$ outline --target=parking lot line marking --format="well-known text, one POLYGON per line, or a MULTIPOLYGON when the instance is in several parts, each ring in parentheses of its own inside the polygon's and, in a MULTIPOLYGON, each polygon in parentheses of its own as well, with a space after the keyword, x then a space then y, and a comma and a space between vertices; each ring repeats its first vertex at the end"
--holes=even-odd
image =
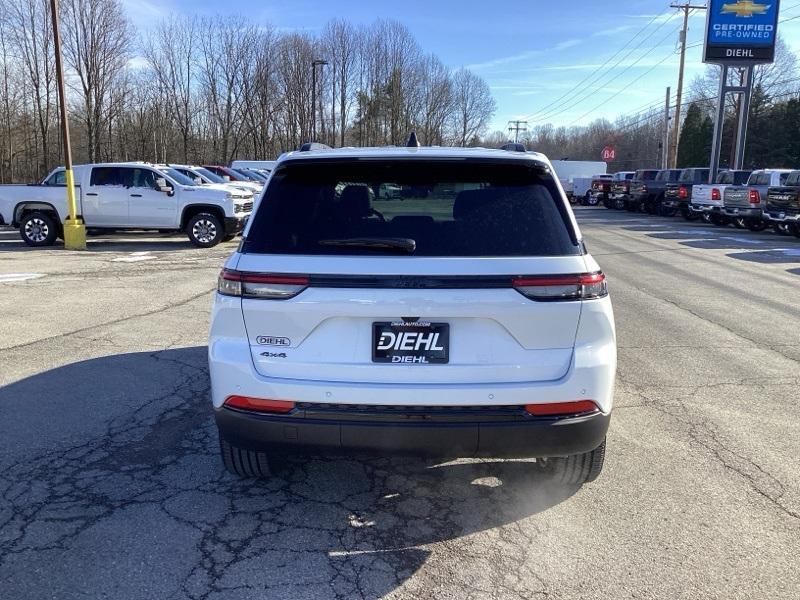
POLYGON ((129 256, 119 257, 112 259, 112 262, 137 262, 156 259, 158 257, 151 255, 148 250, 144 252, 132 252, 129 256))
POLYGON ((38 273, 11 273, 7 274, 0 274, 0 283, 17 282, 40 278, 44 276, 44 274, 38 273))
POLYGON ((739 237, 733 236, 720 236, 720 239, 730 240, 735 241, 740 243, 753 244, 762 244, 765 242, 746 238, 739 237))

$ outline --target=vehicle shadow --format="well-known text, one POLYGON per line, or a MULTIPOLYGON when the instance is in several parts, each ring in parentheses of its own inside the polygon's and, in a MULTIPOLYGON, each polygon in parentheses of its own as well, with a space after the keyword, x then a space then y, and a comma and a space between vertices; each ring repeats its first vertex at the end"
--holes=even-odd
MULTIPOLYGON (((40 597, 55 589, 71 589, 77 594, 123 598, 168 597, 174 593, 202 597, 214 592, 248 589, 253 595, 310 598, 351 597, 380 598, 396 589, 418 571, 434 551, 426 546, 514 523, 566 501, 578 488, 559 486, 528 461, 457 461, 442 463, 422 458, 369 455, 284 457, 275 467, 273 477, 265 480, 243 480, 224 472, 218 456, 217 436, 209 401, 205 347, 195 347, 148 353, 118 354, 62 366, 0 387, 0 581, 9 582, 8 597, 40 597), (24 576, 31 563, 40 565, 37 579, 24 576), (132 583, 130 572, 141 574, 132 583)), ((513 528, 502 536, 521 537, 513 543, 532 543, 513 528)), ((488 560, 485 568, 503 573, 504 566, 488 560)), ((504 543, 491 537, 484 544, 504 543)))
MULTIPOLYGON (((198 250, 183 234, 133 233, 117 234, 91 236, 87 236, 87 250, 98 252, 128 252, 175 251, 198 250)), ((64 245, 63 240, 57 240, 53 246, 45 247, 32 247, 25 244, 14 229, 0 232, 0 252, 39 252, 63 249, 64 245)), ((219 244, 218 249, 227 247, 234 249, 240 241, 238 237, 233 240, 219 244)))
POLYGON ((759 251, 732 253, 728 254, 727 256, 735 259, 762 264, 800 263, 800 246, 796 249, 792 248, 784 248, 768 249, 764 249, 759 251))

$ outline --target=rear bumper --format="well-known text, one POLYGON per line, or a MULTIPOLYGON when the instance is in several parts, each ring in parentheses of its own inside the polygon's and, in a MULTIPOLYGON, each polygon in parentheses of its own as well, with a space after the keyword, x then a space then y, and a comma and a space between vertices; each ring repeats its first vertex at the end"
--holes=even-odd
POLYGON ((728 216, 746 218, 754 218, 761 219, 762 215, 762 208, 750 208, 728 207, 727 206, 723 208, 723 213, 728 216))
POLYGON ((542 457, 563 456, 591 451, 601 444, 609 427, 610 415, 598 412, 563 418, 528 416, 521 407, 473 407, 456 410, 452 408, 386 407, 327 406, 322 404, 303 404, 287 415, 267 415, 225 408, 215 410, 215 418, 221 436, 230 443, 244 448, 291 452, 307 449, 350 451, 389 451, 402 454, 422 454, 453 457, 487 456, 504 457, 542 457))
POLYGON ((775 211, 763 211, 763 218, 768 221, 784 223, 782 222, 796 223, 800 222, 800 212, 793 212, 791 213, 775 211))
POLYGON ((691 211, 699 214, 704 213, 720 213, 721 215, 722 210, 720 206, 705 204, 695 204, 693 203, 688 205, 691 211))

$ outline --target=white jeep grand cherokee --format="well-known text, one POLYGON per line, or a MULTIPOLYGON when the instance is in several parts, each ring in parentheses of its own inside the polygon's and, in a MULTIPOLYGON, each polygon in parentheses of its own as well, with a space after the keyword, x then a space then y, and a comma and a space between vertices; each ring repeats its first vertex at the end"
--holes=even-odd
POLYGON ((501 150, 413 147, 292 152, 281 159, 245 231, 239 250, 229 258, 219 279, 210 332, 209 356, 213 403, 225 468, 242 476, 267 476, 272 453, 308 447, 324 452, 355 449, 367 452, 430 452, 449 457, 484 456, 531 457, 563 481, 578 484, 595 479, 602 467, 612 404, 616 364, 615 327, 604 275, 585 247, 575 219, 547 158, 539 154, 501 150))

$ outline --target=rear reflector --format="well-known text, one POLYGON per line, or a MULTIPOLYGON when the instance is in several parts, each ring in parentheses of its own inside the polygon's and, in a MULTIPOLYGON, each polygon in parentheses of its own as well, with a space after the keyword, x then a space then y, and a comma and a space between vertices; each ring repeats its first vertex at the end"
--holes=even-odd
POLYGON ((262 274, 241 272, 224 268, 218 279, 218 292, 223 295, 238 296, 245 298, 270 299, 278 300, 291 298, 297 295, 309 285, 309 278, 304 276, 262 274))
POLYGON ((596 404, 591 400, 579 400, 574 401, 525 405, 525 409, 528 414, 535 416, 559 416, 576 415, 594 412, 599 410, 596 404))
POLYGON ((754 189, 750 189, 749 192, 749 203, 754 204, 759 204, 760 202, 760 195, 759 191, 754 189))
POLYGON ((511 283, 515 289, 529 299, 542 301, 567 300, 580 300, 601 298, 607 295, 607 285, 603 272, 578 274, 522 277, 514 278, 511 283))
POLYGON ((291 401, 273 400, 247 397, 234 395, 228 397, 223 404, 228 407, 257 412, 284 414, 291 412, 295 407, 295 402, 291 401))

